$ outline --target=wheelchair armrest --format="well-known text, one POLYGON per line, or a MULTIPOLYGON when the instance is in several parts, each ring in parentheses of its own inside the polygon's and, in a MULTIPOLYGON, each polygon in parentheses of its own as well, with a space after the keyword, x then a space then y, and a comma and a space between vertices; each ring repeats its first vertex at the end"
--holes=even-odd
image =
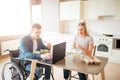
POLYGON ((12 58, 12 59, 23 60, 21 58, 15 57, 16 58, 12 58))
POLYGON ((19 51, 21 50, 18 49, 9 51, 10 53, 10 57, 15 58, 19 56, 19 51))

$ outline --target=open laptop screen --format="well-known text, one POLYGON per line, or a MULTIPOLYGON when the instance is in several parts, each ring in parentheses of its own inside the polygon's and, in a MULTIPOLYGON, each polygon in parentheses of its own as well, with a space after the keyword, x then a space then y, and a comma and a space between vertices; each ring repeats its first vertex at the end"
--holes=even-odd
POLYGON ((63 42, 59 44, 53 46, 53 60, 52 58, 53 62, 54 63, 60 60, 65 57, 66 47, 66 42, 63 42))

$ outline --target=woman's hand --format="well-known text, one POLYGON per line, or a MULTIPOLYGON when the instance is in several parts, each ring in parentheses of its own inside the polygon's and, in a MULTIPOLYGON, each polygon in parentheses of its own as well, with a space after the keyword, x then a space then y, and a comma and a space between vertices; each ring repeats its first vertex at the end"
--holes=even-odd
POLYGON ((83 50, 83 47, 81 45, 77 44, 76 43, 75 48, 78 49, 83 50))
POLYGON ((43 59, 51 59, 52 58, 52 54, 50 53, 45 53, 47 54, 42 54, 39 56, 43 59))
POLYGON ((83 47, 80 45, 74 42, 74 43, 73 47, 77 49, 81 49, 81 51, 83 47))
POLYGON ((76 47, 76 48, 81 50, 85 52, 85 53, 89 55, 90 54, 92 54, 93 44, 89 45, 89 49, 87 49, 83 47, 82 46, 77 44, 76 47))

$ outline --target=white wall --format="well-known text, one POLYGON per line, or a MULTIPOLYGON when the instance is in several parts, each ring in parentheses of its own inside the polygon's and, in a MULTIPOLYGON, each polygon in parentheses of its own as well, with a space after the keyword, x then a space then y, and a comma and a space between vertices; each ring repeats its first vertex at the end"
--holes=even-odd
POLYGON ((20 48, 19 47, 19 39, 14 40, 2 41, 0 45, 1 49, 0 51, 1 55, 9 54, 8 50, 7 52, 5 52, 3 51, 8 49, 13 50, 20 48))
POLYGON ((54 32, 59 32, 59 0, 42 0, 42 12, 41 10, 42 14, 42 21, 43 31, 54 32))
POLYGON ((62 20, 61 22, 60 20, 60 25, 61 33, 66 34, 77 34, 77 26, 80 21, 81 20, 62 20))

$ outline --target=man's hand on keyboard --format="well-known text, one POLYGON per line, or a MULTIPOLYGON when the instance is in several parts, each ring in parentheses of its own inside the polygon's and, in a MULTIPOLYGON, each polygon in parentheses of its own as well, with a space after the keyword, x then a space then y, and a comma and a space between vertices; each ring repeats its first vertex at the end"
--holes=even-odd
POLYGON ((41 54, 40 57, 45 60, 47 59, 51 59, 52 58, 52 54, 51 53, 47 53, 45 54, 41 54))

